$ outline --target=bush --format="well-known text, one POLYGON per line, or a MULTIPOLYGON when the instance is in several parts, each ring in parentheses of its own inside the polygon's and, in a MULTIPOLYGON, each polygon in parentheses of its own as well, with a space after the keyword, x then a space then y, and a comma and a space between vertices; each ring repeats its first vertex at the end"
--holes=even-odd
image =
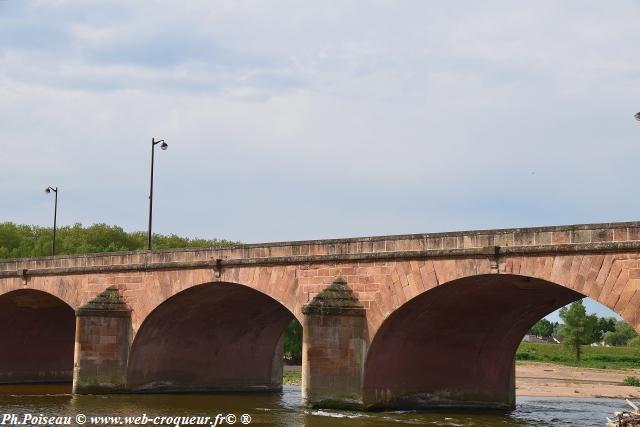
POLYGON ((623 380, 622 385, 629 386, 640 387, 640 379, 634 376, 631 376, 627 377, 623 380))
POLYGON ((622 362, 622 363, 626 362, 631 363, 640 364, 640 357, 636 356, 622 355, 594 355, 590 357, 591 360, 603 362, 622 362))
POLYGON ((603 337, 604 342, 608 345, 615 346, 625 346, 632 338, 639 336, 632 327, 623 321, 618 321, 615 326, 615 332, 606 332, 603 337))
POLYGON ((533 354, 526 352, 517 352, 516 355, 516 360, 537 360, 537 357, 533 354))

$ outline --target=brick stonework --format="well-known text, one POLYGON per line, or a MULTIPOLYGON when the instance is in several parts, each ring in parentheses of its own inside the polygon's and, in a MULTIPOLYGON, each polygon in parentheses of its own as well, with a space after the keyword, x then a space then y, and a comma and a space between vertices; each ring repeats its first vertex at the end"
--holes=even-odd
POLYGON ((129 350, 129 332, 131 328, 131 311, 123 301, 116 287, 110 287, 88 303, 76 311, 77 316, 74 363, 73 393, 83 394, 125 392, 127 380, 126 375, 129 350))
POLYGON ((337 278, 332 284, 315 297, 303 308, 304 318, 303 327, 304 331, 303 342, 303 373, 302 396, 305 403, 310 406, 343 408, 347 405, 358 409, 363 406, 361 390, 368 338, 366 330, 365 309, 342 278, 337 278))
MULTIPOLYGON (((377 335, 394 313, 404 313, 410 301, 427 301, 431 292, 448 283, 461 283, 460 289, 474 288, 482 298, 482 289, 489 289, 490 277, 511 275, 529 278, 539 290, 547 282, 560 287, 594 299, 613 309, 640 332, 640 223, 621 223, 411 235, 247 245, 218 250, 181 250, 161 252, 137 252, 0 261, 0 295, 16 295, 27 290, 41 291, 59 298, 75 311, 109 287, 115 287, 131 310, 130 348, 134 353, 137 334, 154 310, 165 303, 174 304, 173 296, 198 285, 217 286, 224 284, 238 284, 266 295, 268 303, 283 307, 304 324, 302 308, 339 276, 344 278, 364 308, 368 341, 375 351, 377 335)), ((553 307, 554 290, 548 287, 550 301, 541 294, 536 311, 553 307)), ((375 393, 368 395, 372 405, 395 400, 387 395, 379 401, 375 393)), ((467 298, 466 290, 451 293, 450 301, 467 298)), ((383 376, 375 379, 375 390, 385 385, 383 376)), ((519 290, 514 287, 513 294, 517 301, 519 290)), ((265 379, 275 371, 269 367, 265 379)), ((445 352, 447 342, 439 342, 445 352)))

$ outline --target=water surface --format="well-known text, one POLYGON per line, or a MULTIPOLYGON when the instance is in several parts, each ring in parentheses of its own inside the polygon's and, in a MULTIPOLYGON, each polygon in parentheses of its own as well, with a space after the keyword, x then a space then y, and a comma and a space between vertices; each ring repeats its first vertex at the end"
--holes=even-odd
MULTIPOLYGON (((429 412, 407 411, 364 413, 349 411, 323 410, 309 410, 300 406, 300 386, 285 386, 282 393, 242 393, 203 395, 105 395, 71 396, 68 385, 25 386, 0 386, 0 424, 3 414, 58 416, 72 416, 72 425, 78 425, 75 421, 76 415, 97 416, 141 416, 145 413, 148 417, 163 416, 209 416, 213 418, 218 414, 234 414, 237 418, 235 425, 242 426, 240 419, 242 414, 250 414, 252 426, 292 426, 315 427, 333 426, 358 427, 371 427, 399 425, 472 426, 482 427, 499 426, 604 426, 606 416, 611 416, 616 411, 628 409, 625 401, 617 399, 517 398, 517 410, 505 413, 495 412, 429 412)), ((88 420, 84 425, 91 425, 88 420)))

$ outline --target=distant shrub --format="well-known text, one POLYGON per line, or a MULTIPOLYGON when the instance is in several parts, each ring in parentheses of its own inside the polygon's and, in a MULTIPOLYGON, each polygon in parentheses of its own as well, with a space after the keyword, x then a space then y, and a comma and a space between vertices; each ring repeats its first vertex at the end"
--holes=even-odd
POLYGON ((640 387, 640 379, 634 376, 628 376, 630 377, 626 377, 622 382, 622 385, 629 386, 640 387))
POLYGON ((635 356, 617 355, 604 355, 593 355, 588 358, 591 360, 603 362, 624 362, 635 363, 640 364, 640 357, 635 356))
POLYGON ((632 347, 640 347, 640 336, 636 336, 638 337, 631 338, 627 343, 627 346, 632 347))
POLYGON ((535 360, 538 358, 533 354, 531 354, 527 352, 517 352, 516 355, 516 360, 535 360))

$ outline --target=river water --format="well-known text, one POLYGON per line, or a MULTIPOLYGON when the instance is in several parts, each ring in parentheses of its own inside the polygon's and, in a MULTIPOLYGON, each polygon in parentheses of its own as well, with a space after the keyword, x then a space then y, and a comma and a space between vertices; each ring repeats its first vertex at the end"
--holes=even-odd
MULTIPOLYGON (((71 416, 71 425, 81 425, 76 420, 79 415, 87 417, 83 425, 91 425, 90 416, 146 416, 150 418, 165 416, 210 416, 212 420, 219 414, 232 414, 236 416, 235 425, 242 426, 248 419, 244 414, 251 416, 250 426, 288 426, 321 427, 327 426, 370 427, 401 425, 462 426, 604 426, 606 416, 610 417, 616 411, 629 409, 623 399, 518 398, 516 410, 508 413, 434 412, 420 412, 410 411, 363 413, 349 411, 313 410, 300 407, 300 386, 285 386, 282 393, 249 393, 202 395, 145 395, 73 396, 69 394, 69 386, 0 386, 0 425, 8 414, 15 414, 19 421, 24 421, 25 415, 38 416, 71 416)), ((112 420, 100 425, 120 425, 120 421, 112 420)), ((4 425, 10 425, 9 420, 5 419, 4 425)))

